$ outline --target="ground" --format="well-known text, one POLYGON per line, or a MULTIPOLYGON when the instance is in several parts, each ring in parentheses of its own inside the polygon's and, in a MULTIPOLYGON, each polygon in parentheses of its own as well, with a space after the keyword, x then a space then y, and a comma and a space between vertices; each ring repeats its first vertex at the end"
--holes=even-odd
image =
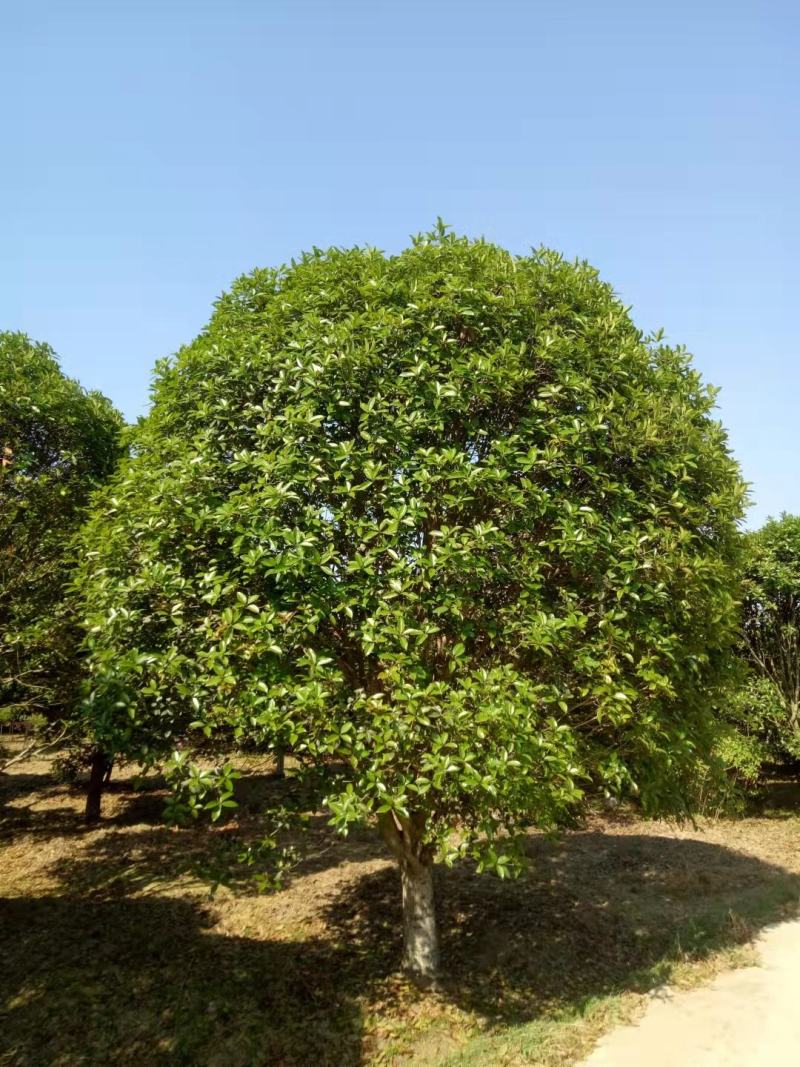
POLYGON ((774 1067, 778 1064, 797 1063, 800 1058, 800 1018, 796 1009, 800 998, 800 919, 771 925, 755 942, 757 965, 720 973, 711 983, 688 991, 675 991, 669 988, 655 991, 647 1010, 635 1024, 618 1028, 605 1035, 581 1067, 693 1067, 774 1067))
POLYGON ((792 914, 800 891, 800 805, 795 785, 775 782, 765 803, 742 819, 706 821, 694 828, 642 822, 629 813, 589 816, 585 826, 558 839, 530 835, 531 871, 514 883, 477 875, 469 865, 436 871, 445 979, 437 994, 420 994, 398 975, 400 924, 398 876, 376 835, 368 830, 339 840, 319 814, 312 819, 309 852, 278 892, 258 893, 247 868, 233 862, 230 884, 214 887, 219 874, 258 832, 259 795, 282 787, 265 761, 241 760, 240 806, 226 825, 212 829, 170 829, 160 820, 165 795, 154 780, 137 789, 132 767, 118 772, 106 799, 103 826, 88 831, 81 823, 82 792, 52 780, 48 761, 17 763, 0 781, 0 1065, 156 1064, 251 1065, 505 1067, 526 1064, 566 1067, 586 1055, 602 1031, 643 1011, 649 989, 668 981, 681 987, 710 979, 724 968, 753 961, 749 941, 764 924, 792 914))

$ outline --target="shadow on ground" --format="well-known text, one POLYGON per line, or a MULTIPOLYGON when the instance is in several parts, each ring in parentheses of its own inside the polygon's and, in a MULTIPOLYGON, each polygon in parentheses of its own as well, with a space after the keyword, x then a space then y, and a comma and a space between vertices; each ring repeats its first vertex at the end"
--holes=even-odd
MULTIPOLYGON (((284 893, 260 902, 252 929, 241 917, 253 889, 242 882, 233 896, 211 901, 176 886, 174 879, 191 874, 199 880, 228 835, 233 841, 242 828, 208 833, 129 823, 132 811, 124 806, 107 827, 90 835, 75 835, 81 846, 53 861, 54 895, 0 902, 3 1008, 0 1017, 0 1062, 11 1064, 175 1064, 351 1067, 371 1060, 379 1043, 376 1022, 402 1025, 419 1010, 420 998, 398 978, 400 915, 399 882, 394 868, 369 862, 384 856, 376 837, 367 833, 337 844, 320 823, 312 828, 312 850, 284 893), (289 927, 274 916, 292 912, 292 901, 316 908, 317 925, 289 927)), ((783 868, 707 840, 643 833, 643 824, 607 823, 554 840, 530 838, 531 873, 513 883, 477 875, 469 864, 436 873, 446 983, 436 1002, 446 1011, 455 1006, 489 1025, 520 1023, 578 1007, 599 995, 651 985, 681 953, 696 956, 745 939, 800 893, 800 880, 783 868)), ((52 835, 65 833, 55 808, 52 835)), ((45 831, 43 820, 31 840, 34 849, 45 831)))
POLYGON ((759 785, 758 793, 750 800, 749 809, 757 815, 775 818, 790 818, 800 813, 800 767, 796 764, 791 767, 775 767, 770 769, 759 785))
MULTIPOLYGON (((531 871, 518 881, 506 882, 477 874, 468 866, 439 871, 437 883, 447 995, 461 1007, 493 1021, 518 1024, 567 1007, 577 1007, 600 995, 638 988, 647 989, 668 973, 670 963, 685 956, 699 958, 718 948, 747 941, 760 926, 784 914, 800 895, 800 879, 786 870, 716 844, 690 839, 593 831, 574 833, 558 842, 536 837, 530 842, 531 871)), ((335 900, 325 916, 341 941, 372 942, 383 955, 387 969, 397 963, 396 933, 402 920, 394 870, 380 870, 362 878, 355 892, 335 900)))
POLYGON ((65 898, 0 901, 0 942, 4 947, 4 1005, 0 1019, 0 1048, 13 1064, 232 1064, 293 1064, 346 1065, 360 1063, 360 1010, 349 988, 337 978, 343 968, 352 968, 352 959, 324 942, 262 941, 217 935, 207 927, 215 921, 209 912, 186 900, 162 898, 91 902, 65 898))

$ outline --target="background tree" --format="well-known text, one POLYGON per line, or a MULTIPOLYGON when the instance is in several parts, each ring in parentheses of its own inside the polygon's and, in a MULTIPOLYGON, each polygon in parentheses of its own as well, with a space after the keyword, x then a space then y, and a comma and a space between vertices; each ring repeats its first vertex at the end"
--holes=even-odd
POLYGON ((528 826, 553 828, 571 821, 588 788, 637 797, 645 812, 684 812, 691 806, 693 782, 714 738, 712 705, 725 675, 737 617, 734 579, 744 487, 713 412, 714 392, 703 385, 685 353, 644 338, 594 269, 544 250, 523 258, 481 241, 459 239, 440 228, 394 258, 372 249, 316 251, 283 270, 259 270, 237 281, 196 341, 158 369, 152 412, 137 433, 134 449, 87 528, 84 577, 95 685, 88 713, 108 748, 154 760, 180 737, 254 737, 284 743, 323 780, 326 804, 337 827, 373 819, 400 866, 405 920, 404 966, 422 983, 434 979, 438 962, 432 875, 433 859, 473 854, 481 867, 505 876, 518 863, 517 835, 528 826))
POLYGON ((759 722, 759 733, 772 755, 797 759, 800 755, 800 517, 783 514, 781 518, 769 520, 761 530, 748 536, 743 608, 743 631, 745 656, 751 668, 751 676, 738 699, 745 713, 759 722))
POLYGON ((121 417, 101 394, 87 392, 63 374, 51 349, 19 333, 0 333, 0 559, 0 714, 4 719, 49 724, 72 715, 80 672, 79 648, 83 636, 68 589, 73 561, 70 541, 83 517, 92 490, 109 476, 120 454, 121 417))

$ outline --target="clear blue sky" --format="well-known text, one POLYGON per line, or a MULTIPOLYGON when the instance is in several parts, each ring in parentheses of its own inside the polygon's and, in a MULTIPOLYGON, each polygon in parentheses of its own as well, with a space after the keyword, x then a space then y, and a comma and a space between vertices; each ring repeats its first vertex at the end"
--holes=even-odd
POLYGON ((0 0, 0 328, 23 330, 55 347, 67 372, 110 396, 130 419, 145 411, 152 363, 191 339, 207 320, 213 300, 236 275, 257 265, 279 264, 309 245, 371 243, 393 252, 440 215, 460 232, 486 236, 518 252, 542 242, 597 264, 647 330, 663 326, 670 340, 687 344, 707 380, 721 386, 720 413, 756 498, 750 524, 785 509, 800 513, 800 367, 797 330, 800 11, 795 1, 495 0, 192 0, 73 2, 69 0, 0 0))

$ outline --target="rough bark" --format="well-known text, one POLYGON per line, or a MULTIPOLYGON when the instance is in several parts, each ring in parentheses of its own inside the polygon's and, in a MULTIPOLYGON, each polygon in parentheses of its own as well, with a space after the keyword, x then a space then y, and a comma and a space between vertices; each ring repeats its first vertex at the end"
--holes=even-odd
POLYGON ((101 814, 101 803, 104 786, 110 776, 112 763, 106 753, 101 750, 96 750, 92 757, 85 809, 85 820, 88 825, 99 821, 101 814))

